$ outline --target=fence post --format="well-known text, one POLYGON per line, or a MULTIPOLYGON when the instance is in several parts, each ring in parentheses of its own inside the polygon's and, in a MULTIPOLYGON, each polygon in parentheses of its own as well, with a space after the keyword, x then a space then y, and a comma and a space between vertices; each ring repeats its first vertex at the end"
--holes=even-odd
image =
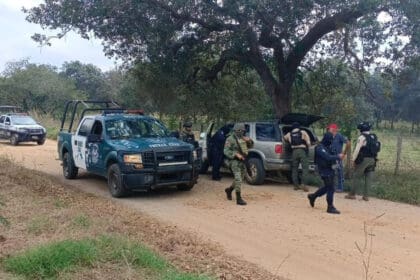
POLYGON ((399 171, 400 163, 401 159, 402 143, 402 137, 400 134, 397 139, 397 149, 396 162, 395 166, 394 175, 398 175, 399 171))

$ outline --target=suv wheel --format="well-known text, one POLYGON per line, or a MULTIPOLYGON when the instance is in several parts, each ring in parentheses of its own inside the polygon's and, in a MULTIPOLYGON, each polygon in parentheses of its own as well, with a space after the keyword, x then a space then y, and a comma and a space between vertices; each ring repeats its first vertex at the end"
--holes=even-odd
POLYGON ((44 138, 42 139, 37 141, 38 146, 39 145, 43 145, 45 143, 46 139, 44 138))
POLYGON ((78 169, 74 164, 73 160, 67 151, 63 156, 63 164, 62 162, 63 170, 63 174, 66 179, 75 179, 78 173, 78 169))
POLYGON ((177 185, 177 189, 181 191, 190 191, 194 186, 194 184, 192 183, 188 184, 181 184, 177 185))
POLYGON ((109 166, 108 171, 108 185, 110 192, 113 197, 117 197, 117 198, 126 196, 128 193, 126 189, 124 187, 121 180, 121 172, 119 167, 116 163, 109 166))
POLYGON ((260 185, 264 183, 266 173, 262 162, 261 159, 257 158, 251 158, 248 160, 248 164, 251 172, 251 176, 250 176, 247 171, 245 177, 248 183, 252 185, 260 185))
POLYGON ((10 141, 11 145, 15 145, 14 146, 18 145, 19 141, 18 139, 18 135, 14 134, 12 135, 11 136, 10 141))

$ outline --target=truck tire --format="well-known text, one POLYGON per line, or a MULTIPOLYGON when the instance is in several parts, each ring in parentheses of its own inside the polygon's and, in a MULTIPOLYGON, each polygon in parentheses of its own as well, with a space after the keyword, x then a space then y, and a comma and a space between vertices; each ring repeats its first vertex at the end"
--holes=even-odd
POLYGON ((209 161, 207 160, 203 160, 205 161, 202 161, 200 168, 200 172, 198 173, 202 174, 206 174, 208 172, 209 166, 209 161))
POLYGON ((72 158, 67 151, 63 155, 63 164, 62 162, 63 170, 63 174, 66 179, 75 179, 77 176, 78 172, 78 168, 76 167, 72 158))
POLYGON ((189 191, 193 188, 195 184, 193 183, 189 183, 191 184, 181 184, 177 185, 177 189, 181 191, 189 191))
POLYGON ((45 143, 46 139, 44 138, 45 139, 38 140, 37 143, 39 145, 43 145, 45 143))
POLYGON ((249 166, 251 170, 252 176, 250 176, 246 171, 245 177, 247 182, 252 185, 259 185, 263 184, 265 179, 266 173, 261 159, 257 158, 250 158, 248 161, 249 166))
POLYGON ((12 134, 10 140, 11 145, 15 146, 19 144, 18 137, 18 135, 14 134, 12 134))
POLYGON ((113 197, 120 198, 125 196, 129 193, 128 192, 123 185, 121 178, 121 172, 119 167, 117 163, 113 163, 115 164, 110 165, 108 169, 108 185, 110 192, 113 197))

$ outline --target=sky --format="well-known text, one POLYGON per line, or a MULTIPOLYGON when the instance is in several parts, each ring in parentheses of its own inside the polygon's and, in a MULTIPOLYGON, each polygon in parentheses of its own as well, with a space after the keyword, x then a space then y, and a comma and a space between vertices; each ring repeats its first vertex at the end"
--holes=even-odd
POLYGON ((0 73, 4 70, 7 62, 16 61, 27 58, 31 63, 44 64, 50 64, 59 67, 66 61, 73 61, 78 60, 84 63, 90 63, 95 65, 105 71, 115 68, 115 60, 108 59, 104 54, 101 41, 96 39, 90 40, 83 39, 77 34, 72 32, 61 39, 56 39, 52 41, 52 46, 44 46, 41 48, 38 43, 32 40, 31 37, 34 33, 45 33, 39 25, 30 23, 25 20, 25 14, 21 11, 22 7, 29 8, 44 2, 39 0, 0 0, 0 38, 2 38, 0 45, 0 73))

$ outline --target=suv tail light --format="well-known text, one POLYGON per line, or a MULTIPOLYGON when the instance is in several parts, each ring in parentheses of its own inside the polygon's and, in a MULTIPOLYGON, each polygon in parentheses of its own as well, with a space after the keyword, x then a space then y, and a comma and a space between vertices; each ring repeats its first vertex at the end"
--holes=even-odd
POLYGON ((283 150, 283 145, 279 144, 276 144, 275 147, 275 153, 278 154, 282 154, 283 150))

